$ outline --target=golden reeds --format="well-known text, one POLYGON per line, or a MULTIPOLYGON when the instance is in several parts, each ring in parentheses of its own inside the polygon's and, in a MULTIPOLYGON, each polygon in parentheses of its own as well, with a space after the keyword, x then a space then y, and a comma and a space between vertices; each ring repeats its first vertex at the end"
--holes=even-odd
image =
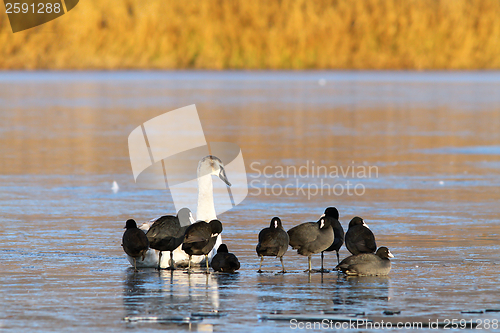
POLYGON ((0 69, 338 69, 500 69, 500 0, 283 0, 279 1, 261 0, 248 1, 234 0, 183 1, 163 0, 123 0, 117 1, 81 0, 77 7, 62 17, 41 26, 13 34, 3 7, 0 16, 0 69))

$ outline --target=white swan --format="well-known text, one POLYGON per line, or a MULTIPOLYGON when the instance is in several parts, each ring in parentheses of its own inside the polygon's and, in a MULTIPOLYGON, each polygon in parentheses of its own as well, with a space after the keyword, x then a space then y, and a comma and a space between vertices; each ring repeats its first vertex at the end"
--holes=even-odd
MULTIPOLYGON (((228 181, 222 161, 218 158, 212 155, 208 155, 199 161, 197 170, 198 192, 197 212, 196 216, 198 221, 210 222, 212 220, 217 219, 213 196, 213 188, 212 175, 218 176, 228 187, 232 184, 228 181)), ((143 261, 137 261, 137 267, 158 267, 159 251, 150 248, 147 252, 143 261)), ((173 258, 176 266, 187 266, 189 261, 189 256, 179 247, 173 253, 173 258)), ((208 254, 209 262, 217 252, 218 247, 222 242, 221 236, 219 235, 213 250, 208 254)), ((160 264, 160 268, 169 268, 170 253, 166 253, 162 258, 160 264)), ((204 263, 204 255, 199 256, 192 256, 191 263, 199 264, 204 263)), ((145 232, 147 231, 157 218, 142 224, 139 228, 145 232)), ((133 264, 133 257, 127 256, 130 263, 133 264)), ((196 222, 191 217, 191 223, 196 222)))

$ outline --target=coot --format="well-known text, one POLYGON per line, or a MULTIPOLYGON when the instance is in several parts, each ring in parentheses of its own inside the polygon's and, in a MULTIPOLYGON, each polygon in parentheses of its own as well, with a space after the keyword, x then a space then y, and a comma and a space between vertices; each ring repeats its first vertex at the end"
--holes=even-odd
POLYGON ((125 231, 122 238, 122 246, 126 254, 133 258, 134 262, 134 270, 137 271, 137 267, 136 262, 137 258, 142 258, 143 261, 147 251, 149 247, 149 243, 148 239, 143 231, 138 228, 136 223, 134 219, 130 219, 126 221, 125 231))
POLYGON ((350 221, 348 230, 345 236, 345 243, 347 248, 349 252, 355 255, 362 253, 374 253, 377 248, 374 234, 368 227, 364 221, 361 217, 355 217, 350 221))
POLYGON ((290 245, 293 249, 297 249, 297 253, 301 255, 308 256, 308 264, 309 264, 307 272, 312 272, 311 263, 311 255, 313 254, 322 252, 331 246, 334 240, 334 236, 332 226, 333 222, 333 218, 328 216, 324 216, 317 222, 306 222, 294 227, 288 231, 290 245))
MULTIPOLYGON (((324 211, 324 216, 332 217, 333 221, 332 226, 334 234, 334 240, 330 247, 324 251, 336 251, 338 263, 340 263, 339 255, 339 251, 342 246, 344 242, 344 230, 342 226, 339 221, 339 214, 338 210, 334 207, 329 207, 324 211)), ((323 271, 323 252, 321 252, 321 260, 322 266, 321 270, 323 271)))
POLYGON ((213 257, 211 263, 211 267, 215 270, 213 271, 222 272, 233 273, 240 268, 240 264, 237 258, 234 254, 228 252, 228 248, 227 248, 226 244, 221 244, 217 250, 217 254, 213 257))
POLYGON ((223 230, 221 222, 218 220, 213 220, 208 223, 204 221, 199 221, 189 226, 186 230, 184 240, 182 246, 182 250, 186 252, 189 256, 188 273, 191 269, 191 255, 204 255, 206 263, 206 273, 209 274, 209 269, 208 254, 213 248, 216 242, 218 236, 223 230))
POLYGON ((273 217, 270 224, 270 227, 261 230, 258 237, 259 241, 256 247, 256 252, 261 258, 258 272, 261 273, 261 267, 263 262, 264 256, 272 256, 279 257, 282 265, 282 273, 286 273, 283 261, 283 256, 286 252, 288 248, 289 242, 289 236, 282 226, 282 223, 279 217, 273 217))
POLYGON ((159 251, 158 270, 160 270, 160 266, 162 254, 162 251, 170 251, 170 260, 168 269, 174 269, 173 251, 183 243, 185 231, 191 224, 191 220, 192 216, 191 211, 187 208, 183 208, 178 212, 177 216, 167 215, 158 218, 149 229, 146 234, 150 244, 150 247, 159 251))
POLYGON ((394 257, 387 247, 380 247, 375 254, 371 253, 363 253, 345 258, 336 268, 348 275, 359 275, 363 276, 372 275, 387 275, 391 269, 391 263, 389 259, 394 257))

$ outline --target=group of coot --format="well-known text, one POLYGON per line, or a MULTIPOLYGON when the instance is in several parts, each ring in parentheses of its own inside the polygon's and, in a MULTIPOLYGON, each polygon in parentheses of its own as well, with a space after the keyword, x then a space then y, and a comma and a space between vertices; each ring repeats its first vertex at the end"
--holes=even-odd
POLYGON ((308 222, 295 226, 286 232, 283 227, 281 221, 277 216, 273 218, 269 227, 262 230, 259 235, 259 241, 256 250, 261 259, 259 270, 260 273, 264 256, 274 256, 279 257, 282 265, 282 273, 286 272, 283 261, 283 256, 286 252, 289 245, 301 255, 308 256, 308 268, 305 272, 312 272, 311 259, 312 254, 321 253, 321 268, 318 272, 325 272, 323 261, 325 251, 336 251, 338 264, 335 269, 349 275, 387 275, 392 267, 389 258, 394 257, 387 247, 377 248, 374 235, 361 217, 355 217, 350 221, 348 230, 344 236, 344 231, 339 221, 339 211, 334 207, 328 207, 317 222, 308 222), (340 261, 339 251, 345 241, 348 250, 352 255, 340 261))
MULTIPOLYGON (((151 248, 159 251, 158 269, 160 269, 161 255, 163 251, 169 251, 171 256, 169 265, 169 269, 174 269, 173 255, 173 251, 180 246, 189 256, 188 272, 191 272, 191 257, 194 255, 204 255, 206 264, 206 272, 209 273, 209 264, 208 255, 216 243, 217 237, 223 230, 222 223, 218 220, 213 220, 208 223, 204 221, 199 221, 192 224, 185 225, 186 222, 180 218, 181 210, 177 216, 162 216, 156 220, 146 233, 139 229, 135 221, 130 219, 126 222, 125 231, 122 238, 122 246, 125 252, 134 259, 134 268, 137 272, 136 260, 140 259, 144 260, 144 257, 149 248, 151 248)), ((217 253, 212 259, 211 263, 214 270, 222 272, 233 272, 240 267, 239 261, 233 254, 229 253, 225 244, 221 244, 218 249, 217 253)))
MULTIPOLYGON (((321 272, 326 272, 323 264, 324 252, 336 251, 338 265, 334 268, 348 275, 387 275, 391 269, 391 263, 389 259, 393 257, 388 248, 384 247, 377 248, 375 237, 362 218, 354 217, 350 222, 346 235, 339 221, 339 211, 334 207, 328 207, 317 222, 308 222, 295 226, 286 232, 279 217, 272 218, 270 226, 260 231, 256 251, 260 258, 259 273, 265 256, 272 256, 280 259, 282 267, 282 274, 286 272, 283 259, 289 245, 300 254, 308 257, 308 267, 307 272, 312 272, 311 259, 312 254, 321 253, 321 272), (340 261, 339 251, 344 243, 347 249, 352 255, 340 261)), ((122 245, 125 252, 134 259, 134 269, 136 269, 136 261, 143 259, 149 247, 160 251, 160 263, 161 259, 161 251, 169 251, 171 255, 169 269, 175 267, 171 253, 180 246, 189 256, 188 273, 191 268, 191 255, 205 255, 206 270, 209 274, 209 265, 208 254, 214 247, 217 237, 223 230, 221 222, 217 219, 209 222, 199 221, 192 224, 185 216, 186 212, 181 209, 177 216, 163 216, 156 220, 146 233, 138 228, 135 221, 130 219, 126 223, 126 230, 123 236, 122 245)), ((215 271, 232 273, 240 268, 240 264, 235 255, 229 252, 225 244, 221 244, 217 250, 217 254, 211 259, 211 266, 215 271)))

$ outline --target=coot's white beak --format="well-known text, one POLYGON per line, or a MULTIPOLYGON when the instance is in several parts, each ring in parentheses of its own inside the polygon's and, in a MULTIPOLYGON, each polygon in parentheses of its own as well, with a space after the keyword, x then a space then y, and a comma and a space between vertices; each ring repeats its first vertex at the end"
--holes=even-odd
POLYGON ((389 258, 394 258, 394 256, 389 250, 388 255, 389 258))
POLYGON ((217 233, 213 233, 215 234, 211 234, 212 239, 214 237, 216 237, 220 234, 217 233))

